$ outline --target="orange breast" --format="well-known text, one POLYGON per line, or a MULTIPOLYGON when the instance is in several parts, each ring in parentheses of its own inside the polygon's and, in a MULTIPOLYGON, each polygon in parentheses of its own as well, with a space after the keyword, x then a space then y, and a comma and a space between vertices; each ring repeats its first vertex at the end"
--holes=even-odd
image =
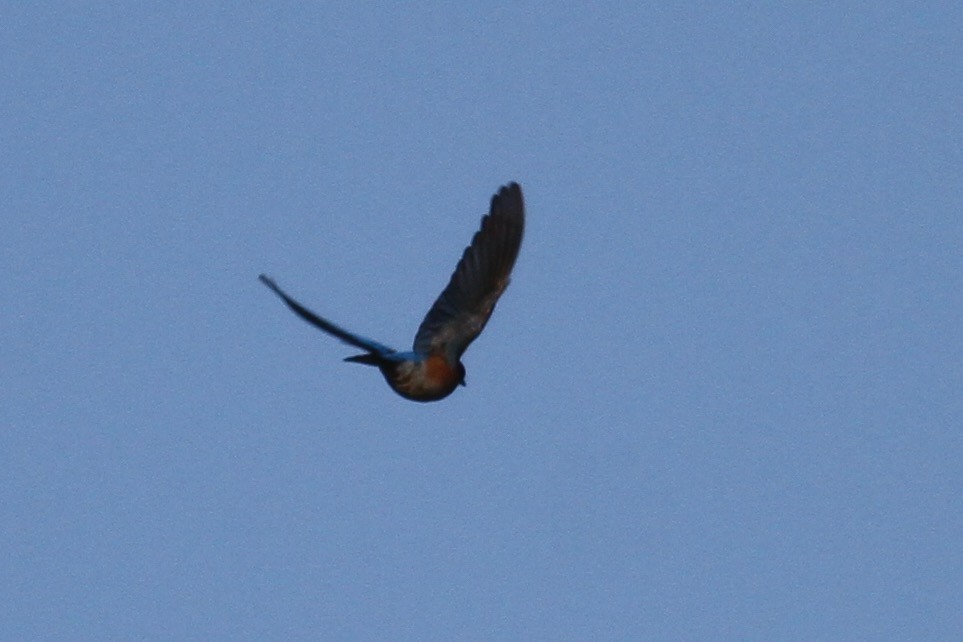
POLYGON ((424 363, 425 369, 425 382, 428 386, 433 387, 442 388, 457 384, 458 382, 454 380, 456 376, 455 370, 450 366, 445 358, 439 355, 432 355, 427 358, 424 363))
POLYGON ((447 396, 458 386, 460 379, 456 369, 452 368, 442 356, 432 355, 421 361, 409 361, 403 362, 390 369, 381 369, 389 384, 397 393, 406 398, 417 401, 433 401, 441 399, 447 396))

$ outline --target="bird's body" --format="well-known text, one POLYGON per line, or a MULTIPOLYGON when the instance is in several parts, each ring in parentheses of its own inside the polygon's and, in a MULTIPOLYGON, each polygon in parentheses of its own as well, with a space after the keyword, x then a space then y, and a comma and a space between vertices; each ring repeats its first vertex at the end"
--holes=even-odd
POLYGON ((448 284, 427 314, 417 332, 411 352, 400 352, 381 344, 352 333, 315 314, 290 297, 271 279, 263 274, 259 278, 296 313, 311 324, 349 344, 364 350, 364 354, 348 357, 346 361, 377 366, 393 390, 406 399, 425 402, 443 399, 464 383, 465 369, 459 358, 485 326, 499 298, 506 287, 520 247, 524 229, 524 206, 520 186, 511 182, 492 197, 490 212, 483 218, 481 227, 464 253, 448 284))
POLYGON ((432 401, 441 399, 449 395, 463 382, 465 372, 459 372, 457 365, 453 368, 448 359, 438 354, 425 356, 414 353, 403 353, 400 360, 379 366, 387 382, 400 395, 408 399, 420 401, 432 401))

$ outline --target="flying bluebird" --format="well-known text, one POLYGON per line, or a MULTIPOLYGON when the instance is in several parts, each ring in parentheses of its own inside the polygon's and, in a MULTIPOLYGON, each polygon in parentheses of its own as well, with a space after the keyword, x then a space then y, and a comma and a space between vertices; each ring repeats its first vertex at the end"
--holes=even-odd
POLYGON ((323 331, 366 352, 359 355, 348 357, 344 361, 377 366, 392 389, 406 399, 424 402, 440 400, 452 393, 458 385, 465 386, 465 368, 459 358, 484 328, 499 298, 509 283, 510 275, 520 248, 524 226, 524 205, 520 186, 513 182, 503 187, 491 199, 490 212, 482 218, 481 227, 465 250, 448 284, 431 307, 417 331, 411 352, 400 352, 379 343, 352 333, 317 315, 286 294, 272 279, 262 274, 259 279, 273 291, 298 315, 323 331))

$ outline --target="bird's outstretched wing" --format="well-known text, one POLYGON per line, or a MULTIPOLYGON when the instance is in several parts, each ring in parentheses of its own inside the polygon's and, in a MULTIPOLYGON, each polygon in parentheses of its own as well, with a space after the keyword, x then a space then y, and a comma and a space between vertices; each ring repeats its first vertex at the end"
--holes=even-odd
POLYGON ((287 306, 302 318, 316 327, 348 344, 369 352, 381 355, 387 355, 395 352, 393 349, 366 338, 351 333, 310 311, 288 295, 270 278, 263 274, 258 278, 285 302, 287 306))
POLYGON ((414 341, 414 351, 424 354, 441 351, 458 358, 484 328, 500 296, 507 286, 521 245, 524 228, 524 207, 521 188, 514 182, 502 187, 492 198, 490 212, 482 218, 481 227, 464 252, 448 284, 430 309, 419 328, 414 341))

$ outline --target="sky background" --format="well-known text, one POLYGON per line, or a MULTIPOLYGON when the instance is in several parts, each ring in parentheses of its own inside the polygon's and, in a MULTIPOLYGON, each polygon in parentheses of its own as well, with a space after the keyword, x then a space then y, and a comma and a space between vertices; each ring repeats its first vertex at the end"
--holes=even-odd
POLYGON ((357 3, 7 3, 0 5, 0 173, 0 639, 959 639, 963 626, 963 17, 960 3, 881 3, 859 10, 830 3, 545 4, 357 3), (306 305, 355 331, 405 350, 499 187, 512 179, 523 184, 528 229, 512 281, 485 332, 465 355, 468 386, 438 404, 416 404, 395 396, 375 370, 340 361, 354 351, 295 318, 256 278, 264 271, 306 305))

